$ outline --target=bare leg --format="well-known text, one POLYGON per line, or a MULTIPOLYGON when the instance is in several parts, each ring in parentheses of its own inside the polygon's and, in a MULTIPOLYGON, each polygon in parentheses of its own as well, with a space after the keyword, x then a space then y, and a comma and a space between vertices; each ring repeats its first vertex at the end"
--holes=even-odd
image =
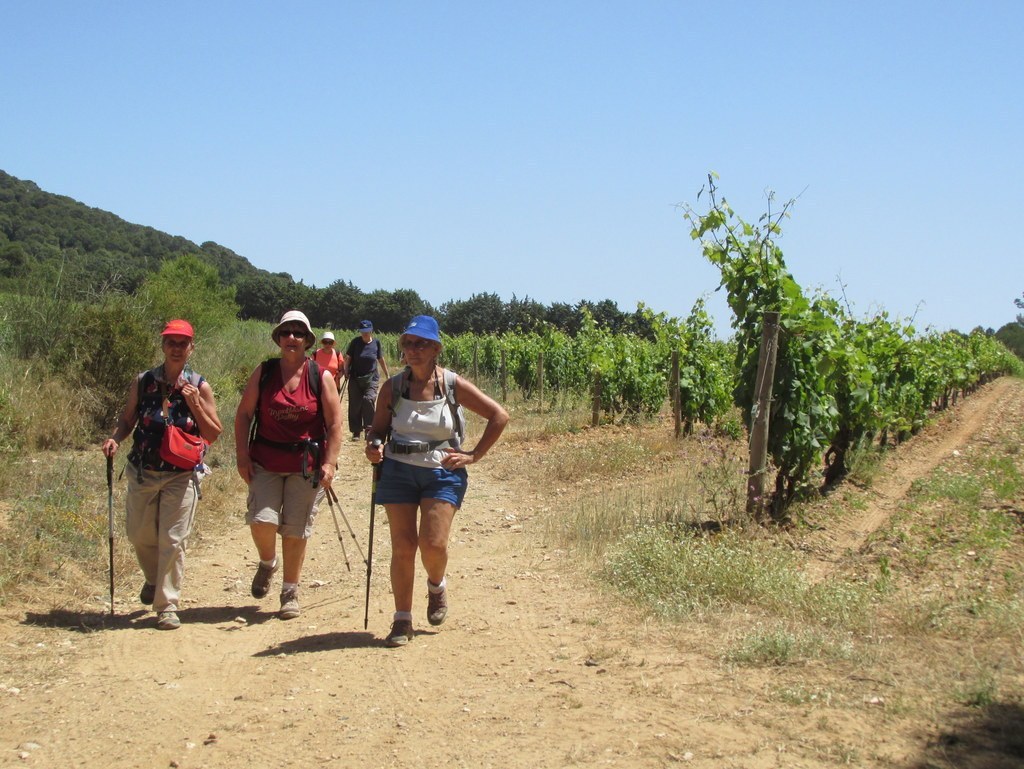
POLYGON ((307 539, 287 536, 282 538, 283 564, 283 571, 282 578, 284 582, 299 584, 306 549, 307 539))
POLYGON ((451 503, 436 499, 422 499, 421 503, 422 513, 419 530, 418 543, 421 559, 429 580, 435 585, 439 585, 445 576, 448 560, 448 544, 451 526, 455 515, 455 508, 451 503))
POLYGON ((254 523, 250 525, 252 537, 257 549, 260 560, 266 562, 272 561, 276 557, 277 525, 269 523, 254 523))
POLYGON ((387 513, 392 549, 390 573, 396 611, 411 612, 413 600, 413 588, 415 569, 415 558, 418 545, 417 522, 418 504, 386 504, 385 508, 387 513))

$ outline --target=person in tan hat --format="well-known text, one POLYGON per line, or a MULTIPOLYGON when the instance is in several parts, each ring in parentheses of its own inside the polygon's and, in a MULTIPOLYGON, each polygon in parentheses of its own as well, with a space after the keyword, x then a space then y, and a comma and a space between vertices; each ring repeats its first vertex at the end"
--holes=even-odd
POLYGON ((173 464, 162 450, 164 435, 170 425, 213 444, 222 431, 211 386, 203 377, 191 370, 188 361, 194 349, 194 331, 188 320, 176 319, 168 322, 160 336, 164 363, 137 375, 129 388, 127 401, 113 432, 100 447, 107 457, 114 457, 121 443, 131 433, 134 442, 128 457, 128 490, 126 498, 126 534, 133 546, 145 579, 139 598, 141 603, 152 606, 157 615, 157 629, 176 630, 181 624, 177 613, 185 562, 185 553, 199 497, 198 488, 208 469, 203 461, 173 464))
POLYGON ((283 569, 279 617, 290 620, 301 614, 298 599, 302 565, 320 499, 333 480, 341 438, 341 408, 334 375, 307 357, 307 350, 317 342, 305 315, 297 310, 286 311, 270 335, 280 349, 280 357, 268 359, 252 372, 241 398, 235 418, 235 442, 238 473, 249 487, 246 518, 260 560, 251 585, 251 594, 259 600, 266 595, 278 566, 277 539, 280 534, 283 569))
POLYGON ((322 370, 330 371, 335 380, 340 394, 342 378, 341 374, 344 368, 344 361, 342 355, 336 350, 334 333, 326 330, 320 337, 321 348, 316 351, 313 357, 322 370))

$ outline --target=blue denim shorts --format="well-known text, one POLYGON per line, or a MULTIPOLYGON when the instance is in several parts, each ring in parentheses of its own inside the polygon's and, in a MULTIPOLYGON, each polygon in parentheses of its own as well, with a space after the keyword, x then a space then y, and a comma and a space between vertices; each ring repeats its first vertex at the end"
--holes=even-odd
POLYGON ((457 509, 461 507, 468 485, 468 475, 464 467, 454 471, 443 468, 426 468, 401 462, 388 457, 384 459, 380 479, 377 486, 376 502, 383 504, 417 504, 423 499, 437 499, 450 503, 457 509))

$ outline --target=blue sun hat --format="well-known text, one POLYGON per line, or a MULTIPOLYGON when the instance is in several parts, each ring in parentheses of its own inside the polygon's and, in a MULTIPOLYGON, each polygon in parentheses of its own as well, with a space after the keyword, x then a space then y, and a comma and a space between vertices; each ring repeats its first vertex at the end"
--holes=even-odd
POLYGON ((436 342, 441 343, 438 324, 435 318, 425 315, 419 315, 412 318, 409 323, 403 331, 401 335, 410 335, 436 342))
POLYGON ((368 320, 362 320, 359 324, 357 329, 359 333, 372 333, 374 329, 372 322, 368 320))

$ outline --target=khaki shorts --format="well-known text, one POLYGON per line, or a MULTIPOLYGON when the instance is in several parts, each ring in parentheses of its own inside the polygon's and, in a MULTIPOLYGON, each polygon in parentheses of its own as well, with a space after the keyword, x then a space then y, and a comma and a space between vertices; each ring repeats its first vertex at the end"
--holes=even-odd
POLYGON ((301 473, 278 473, 265 470, 259 465, 253 462, 253 474, 249 487, 247 502, 246 524, 267 523, 275 525, 282 536, 309 539, 318 507, 324 493, 322 486, 312 487, 310 481, 302 477, 301 473))

